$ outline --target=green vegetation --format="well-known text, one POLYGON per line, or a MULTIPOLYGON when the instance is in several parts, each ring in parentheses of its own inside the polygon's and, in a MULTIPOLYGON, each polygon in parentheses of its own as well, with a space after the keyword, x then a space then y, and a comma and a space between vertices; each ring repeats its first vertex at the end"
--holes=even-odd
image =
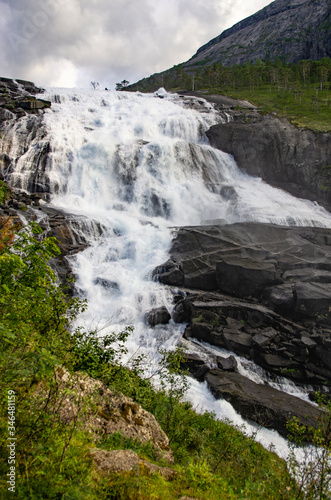
POLYGON ((6 186, 4 182, 0 180, 0 205, 4 203, 10 196, 10 192, 8 188, 6 186))
POLYGON ((274 62, 266 61, 260 61, 239 66, 225 67, 220 63, 215 63, 207 66, 205 61, 200 69, 193 66, 185 68, 179 65, 165 72, 154 75, 128 87, 129 90, 139 90, 145 92, 156 91, 161 85, 170 91, 189 90, 199 91, 208 94, 223 94, 238 99, 244 99, 248 100, 260 108, 261 113, 276 113, 287 118, 298 127, 306 127, 318 131, 331 131, 331 82, 331 58, 324 58, 319 61, 305 60, 296 64, 292 63, 288 64, 279 60, 274 62))
MULTIPOLYGON (((118 335, 107 335, 100 338, 96 332, 72 331, 72 322, 87 304, 75 298, 68 298, 63 288, 59 286, 48 264, 50 257, 60 253, 53 238, 43 238, 39 226, 32 224, 14 236, 14 228, 6 218, 6 224, 0 224, 0 340, 2 348, 0 354, 0 395, 1 399, 0 420, 0 498, 88 500, 118 499, 175 499, 185 495, 202 499, 281 499, 304 498, 304 494, 297 487, 287 470, 285 462, 231 425, 217 420, 209 413, 198 415, 189 403, 181 401, 186 388, 184 374, 178 372, 181 359, 181 352, 163 353, 160 371, 165 385, 156 391, 150 381, 141 377, 145 361, 143 357, 137 358, 129 369, 121 364, 121 357, 125 349, 125 341, 131 332, 130 326, 118 335), (79 419, 94 402, 93 398, 79 402, 79 413, 64 425, 59 410, 70 390, 63 395, 56 376, 62 365, 71 373, 81 370, 100 380, 109 387, 131 397, 154 415, 168 436, 175 459, 175 478, 167 481, 157 473, 151 474, 142 468, 138 475, 132 473, 103 475, 93 467, 88 450, 96 446, 91 435, 82 428, 79 419), (15 490, 8 491, 11 471, 14 478, 15 490)), ((115 433, 102 440, 98 446, 107 450, 118 449, 133 449, 140 457, 161 465, 169 465, 159 460, 152 444, 144 444, 115 433)), ((5 189, 0 185, 0 192, 3 197, 5 189)))
POLYGON ((296 477, 298 490, 298 497, 302 496, 309 499, 330 499, 331 473, 331 402, 326 402, 324 397, 316 393, 317 400, 321 408, 325 410, 321 420, 317 428, 307 428, 299 423, 298 419, 294 418, 288 422, 289 438, 292 445, 291 451, 288 460, 289 468, 293 476, 296 477), (294 452, 294 446, 300 446, 302 449, 302 459, 299 461, 294 452))

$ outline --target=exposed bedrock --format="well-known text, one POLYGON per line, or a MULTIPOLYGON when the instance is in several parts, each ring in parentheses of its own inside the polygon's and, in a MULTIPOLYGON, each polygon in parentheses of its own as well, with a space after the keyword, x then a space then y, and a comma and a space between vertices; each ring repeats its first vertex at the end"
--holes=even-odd
POLYGON ((257 223, 239 223, 223 226, 211 226, 184 228, 179 229, 173 243, 169 260, 154 271, 155 278, 166 284, 185 288, 188 292, 188 296, 177 302, 172 313, 173 320, 177 322, 188 322, 184 337, 198 339, 229 350, 251 359, 271 373, 288 377, 301 383, 330 384, 331 373, 331 230, 322 228, 288 227, 257 223))
POLYGON ((169 260, 154 270, 155 278, 166 284, 209 291, 218 291, 235 297, 253 300, 265 304, 273 310, 293 320, 313 320, 330 326, 331 320, 331 256, 331 230, 326 228, 281 226, 263 223, 246 222, 225 225, 199 226, 178 229, 171 248, 169 260))
MULTIPOLYGON (((44 234, 50 237, 55 237, 58 245, 61 252, 59 256, 51 259, 51 264, 63 284, 68 284, 68 278, 72 278, 72 269, 68 257, 72 256, 88 247, 90 243, 88 235, 93 235, 94 239, 100 237, 103 233, 105 229, 100 222, 90 219, 86 217, 68 213, 53 207, 42 205, 39 211, 47 216, 41 220, 40 225, 45 232, 44 234)), ((68 293, 74 293, 74 284, 70 283, 68 293)), ((107 283, 101 283, 101 286, 107 287, 107 283)))
POLYGON ((225 372, 219 369, 212 369, 206 374, 205 378, 210 389, 213 394, 217 399, 222 398, 230 402, 237 411, 246 417, 265 427, 276 429, 281 435, 286 436, 288 433, 286 425, 288 421, 296 416, 302 424, 308 426, 316 426, 321 413, 319 409, 300 399, 289 395, 283 392, 266 385, 258 384, 237 373, 231 372, 225 372))
MULTIPOLYGON (((40 99, 36 99, 35 94, 42 93, 43 89, 37 87, 31 82, 20 80, 13 80, 5 78, 0 78, 0 120, 1 130, 0 153, 0 177, 4 179, 8 185, 26 193, 42 194, 46 200, 51 190, 51 180, 47 171, 47 167, 51 150, 44 121, 44 110, 51 106, 51 102, 40 99)), ((56 191, 57 185, 53 182, 52 188, 56 191)))
POLYGON ((195 294, 192 290, 189 295, 174 307, 173 318, 178 314, 178 309, 182 308, 183 304, 190 307, 191 313, 184 335, 187 340, 197 339, 215 346, 229 350, 252 360, 272 374, 289 378, 297 382, 316 385, 322 384, 328 384, 331 379, 331 329, 320 327, 308 328, 300 324, 287 320, 264 306, 234 299, 220 294, 202 293, 195 294))
POLYGON ((319 408, 300 398, 286 393, 273 387, 269 383, 259 384, 242 375, 238 371, 237 361, 234 356, 223 357, 210 354, 206 363, 205 356, 201 357, 197 354, 185 354, 182 368, 189 370, 190 374, 200 381, 206 381, 210 390, 217 399, 226 399, 240 414, 264 427, 275 429, 283 436, 288 436, 287 422, 295 416, 301 424, 307 426, 316 426, 322 417, 322 412, 319 408))
POLYGON ((242 113, 240 117, 227 123, 212 126, 207 132, 211 145, 234 156, 236 162, 240 169, 251 175, 260 177, 271 185, 281 188, 295 196, 316 201, 329 210, 331 206, 331 133, 315 133, 310 130, 298 129, 285 119, 270 115, 264 116, 254 113, 250 116, 242 113))

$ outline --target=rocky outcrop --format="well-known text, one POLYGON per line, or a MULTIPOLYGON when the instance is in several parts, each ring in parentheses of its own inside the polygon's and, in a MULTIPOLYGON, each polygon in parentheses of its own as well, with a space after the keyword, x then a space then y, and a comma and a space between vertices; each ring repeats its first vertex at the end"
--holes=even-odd
POLYGON ((202 64, 210 64, 221 61, 224 66, 254 62, 258 59, 263 60, 275 60, 279 57, 289 62, 298 62, 304 59, 311 59, 315 60, 331 56, 331 34, 330 30, 331 10, 328 0, 277 0, 253 15, 241 21, 204 45, 197 52, 184 66, 188 68, 198 63, 202 64))
POLYGON ((179 287, 189 295, 177 301, 171 315, 175 322, 188 322, 184 336, 189 339, 195 338, 226 349, 251 359, 271 373, 288 377, 301 383, 329 384, 331 380, 331 311, 331 233, 330 229, 301 227, 286 227, 257 223, 239 223, 220 226, 206 226, 179 229, 174 240, 169 261, 154 270, 155 279, 172 286, 179 287))
POLYGON ((52 184, 52 192, 56 192, 58 188, 57 184, 52 183, 48 170, 49 153, 51 152, 51 147, 47 137, 47 133, 42 114, 27 113, 18 120, 14 116, 3 126, 0 155, 0 173, 4 179, 12 188, 29 193, 42 193, 45 200, 49 197, 52 184), (14 140, 19 135, 20 141, 14 140))
POLYGON ((307 320, 311 318, 325 324, 330 324, 331 294, 331 233, 329 229, 310 227, 293 227, 251 222, 212 226, 204 226, 179 229, 173 242, 170 259, 154 271, 155 278, 166 284, 209 291, 217 291, 241 298, 254 299, 271 307, 275 312, 280 313, 293 320, 307 320))
MULTIPOLYGON (((0 207, 0 215, 9 217, 16 222, 38 220, 46 235, 56 237, 61 253, 60 257, 51 259, 51 263, 61 282, 66 283, 68 278, 72 276, 67 257, 84 249, 88 244, 86 234, 101 235, 103 230, 100 224, 87 218, 72 215, 46 206, 44 202, 50 201, 51 181, 47 172, 48 159, 51 149, 43 119, 43 110, 50 107, 51 103, 34 97, 37 94, 42 93, 43 89, 36 87, 32 82, 0 78, 0 124, 2 128, 0 159, 0 178, 11 185, 7 187, 9 196, 0 207), (18 173, 14 170, 19 163, 18 173), (14 140, 17 134, 21 140, 14 140)), ((72 283, 68 289, 68 293, 74 292, 72 283)), ((52 189, 56 191, 56 187, 53 183, 52 189)))
POLYGON ((43 111, 51 106, 51 102, 40 99, 36 99, 35 94, 42 93, 43 89, 37 87, 31 82, 20 80, 12 80, 0 77, 0 124, 2 131, 0 157, 0 175, 12 188, 29 193, 42 193, 45 200, 50 192, 50 179, 46 171, 47 167, 48 156, 51 150, 49 141, 45 138, 47 134, 43 120, 43 111), (12 174, 19 163, 18 173, 12 174), (22 173, 31 171, 31 175, 22 175, 22 173), (15 140, 18 134, 20 141, 15 140))
POLYGON ((331 133, 315 133, 310 130, 297 129, 285 119, 276 117, 272 115, 262 116, 254 113, 249 115, 240 114, 242 119, 236 119, 230 122, 213 126, 207 132, 211 145, 234 156, 236 162, 240 169, 251 175, 260 177, 268 183, 276 187, 281 188, 295 196, 316 201, 328 209, 331 209, 331 133))
MULTIPOLYGON (((42 204, 37 211, 35 209, 32 213, 34 217, 39 213, 40 220, 39 224, 44 231, 44 235, 48 237, 55 237, 59 248, 61 252, 59 256, 54 257, 50 260, 50 264, 55 271, 61 283, 67 286, 67 294, 74 294, 74 284, 72 280, 73 275, 71 267, 69 263, 69 257, 83 250, 89 246, 88 234, 99 238, 103 233, 105 229, 100 222, 85 217, 72 214, 42 204)), ((30 214, 25 212, 25 216, 30 214)))
POLYGON ((56 378, 61 397, 58 398, 59 402, 58 413, 63 423, 68 424, 78 419, 82 427, 91 433, 97 443, 100 438, 119 431, 124 437, 138 439, 143 443, 150 442, 165 460, 173 461, 168 438, 157 422, 154 416, 145 410, 131 399, 106 387, 101 381, 93 379, 82 372, 71 375, 62 367, 56 371, 56 378))
MULTIPOLYGON (((300 398, 287 393, 272 386, 272 378, 266 379, 266 383, 256 383, 253 372, 249 375, 240 373, 242 362, 242 357, 240 362, 232 355, 221 355, 211 354, 209 350, 199 345, 199 353, 185 353, 181 365, 182 369, 187 369, 191 375, 200 381, 205 381, 213 395, 218 399, 225 399, 243 416, 255 422, 264 427, 275 429, 282 435, 286 437, 288 435, 287 422, 295 417, 303 425, 309 427, 315 427, 322 417, 323 413, 319 408, 300 398)), ((211 306, 208 310, 209 315, 213 314, 211 306)), ((208 306, 206 297, 204 306, 208 306)), ((189 348, 186 342, 185 346, 189 348)))
POLYGON ((43 89, 37 87, 31 82, 23 80, 15 80, 4 78, 0 78, 0 124, 5 121, 12 118, 18 118, 27 114, 28 113, 36 114, 40 110, 51 107, 51 103, 48 101, 40 99, 36 99, 35 95, 43 92, 43 89))
POLYGON ((237 373, 231 372, 225 372, 219 369, 212 369, 207 372, 205 379, 212 393, 217 399, 221 398, 227 400, 238 412, 262 426, 268 428, 276 429, 282 436, 288 436, 287 422, 295 416, 302 425, 309 427, 316 427, 321 415, 321 411, 317 408, 302 400, 289 395, 283 392, 266 385, 258 384, 237 373))
MULTIPOLYGON (((227 350, 250 359, 265 369, 268 373, 288 378, 300 383, 316 385, 316 390, 320 390, 319 385, 330 385, 331 377, 330 363, 331 357, 331 332, 330 328, 312 326, 306 327, 301 324, 290 321, 272 311, 267 307, 242 300, 236 300, 222 294, 197 292, 191 290, 186 298, 176 304, 173 313, 173 318, 183 303, 190 304, 191 314, 183 336, 190 340, 196 339, 227 350)), ((216 359, 212 362, 220 368, 226 371, 236 369, 235 364, 229 359, 226 364, 223 360, 216 359)), ((189 362, 188 366, 196 378, 201 377, 197 372, 203 363, 195 361, 194 357, 189 362)))
POLYGON ((96 238, 102 235, 105 228, 98 222, 83 216, 78 216, 50 207, 43 203, 44 195, 36 193, 30 195, 7 187, 8 197, 0 206, 0 217, 8 217, 16 224, 21 225, 26 222, 37 221, 44 231, 44 236, 56 238, 58 246, 61 252, 58 256, 50 259, 50 265, 56 273, 61 283, 67 286, 67 294, 74 294, 74 285, 72 281, 72 270, 67 258, 85 249, 89 244, 87 234, 93 234, 96 238))

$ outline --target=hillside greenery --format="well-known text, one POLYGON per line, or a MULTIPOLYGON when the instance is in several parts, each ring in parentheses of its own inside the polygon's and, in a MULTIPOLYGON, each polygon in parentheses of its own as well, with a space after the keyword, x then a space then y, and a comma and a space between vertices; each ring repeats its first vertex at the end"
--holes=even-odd
MULTIPOLYGON (((2 217, 0 225, 0 394, 1 398, 0 421, 0 499, 15 498, 23 500, 56 499, 76 500, 131 499, 177 499, 184 495, 201 499, 283 499, 304 498, 303 494, 289 474, 285 463, 271 451, 267 451, 251 437, 227 423, 216 420, 211 413, 197 414, 190 403, 183 402, 182 397, 185 390, 185 376, 177 376, 181 353, 163 354, 163 374, 170 387, 170 392, 163 387, 156 391, 150 380, 143 379, 144 359, 138 359, 133 369, 129 369, 121 363, 121 356, 125 350, 125 341, 132 329, 127 328, 119 335, 112 334, 101 338, 96 331, 85 332, 72 326, 75 319, 86 306, 85 301, 68 297, 48 263, 50 258, 60 253, 54 238, 44 238, 38 225, 33 223, 22 229, 14 225, 9 217, 2 217), (169 437, 175 460, 173 467, 177 474, 174 480, 167 481, 158 474, 150 474, 142 470, 138 476, 131 473, 103 476, 94 469, 89 453, 90 448, 95 447, 92 437, 74 420, 68 425, 63 425, 59 411, 61 397, 55 374, 62 365, 71 373, 84 370, 87 374, 100 380, 108 386, 131 397, 154 415, 169 437), (10 470, 15 472, 15 490, 8 490, 10 470), (11 436, 15 438, 12 455, 8 443, 12 444, 11 436), (14 469, 10 469, 10 456, 14 462, 14 469)), ((157 463, 154 447, 128 439, 117 433, 103 440, 99 446, 105 449, 133 449, 141 457, 157 463)), ((8 195, 3 183, 0 187, 2 200, 8 195)), ((85 405, 94 403, 86 400, 85 405)))
POLYGON ((126 89, 144 92, 154 92, 160 87, 164 87, 169 91, 191 91, 209 94, 222 94, 237 99, 243 99, 248 100, 257 106, 261 113, 276 113, 287 118, 298 127, 306 127, 318 131, 331 131, 331 58, 324 58, 318 61, 306 60, 296 63, 287 64, 279 59, 273 62, 269 61, 259 61, 230 67, 226 67, 219 63, 208 65, 207 60, 189 68, 179 65, 165 72, 153 75, 130 86, 126 89))

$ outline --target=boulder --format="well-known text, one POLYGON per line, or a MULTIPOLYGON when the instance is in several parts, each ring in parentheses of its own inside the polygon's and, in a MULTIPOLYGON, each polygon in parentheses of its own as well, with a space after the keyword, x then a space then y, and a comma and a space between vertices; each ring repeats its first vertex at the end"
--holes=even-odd
POLYGON ((230 329, 224 329, 222 335, 221 333, 219 337, 219 341, 218 345, 227 349, 228 350, 233 351, 239 354, 243 354, 244 355, 249 353, 251 349, 252 345, 252 339, 251 335, 243 332, 238 331, 234 331, 230 329))
POLYGON ((172 314, 172 319, 177 323, 189 322, 192 316, 193 310, 192 303, 188 300, 182 299, 178 301, 173 309, 172 314))
POLYGON ((166 324, 170 321, 171 317, 166 307, 164 306, 157 308, 153 309, 147 313, 146 314, 146 320, 149 325, 153 327, 159 324, 166 324))
POLYGON ((236 372, 237 370, 237 363, 236 358, 232 355, 231 355, 226 358, 225 358, 218 356, 217 358, 217 362, 218 368, 219 368, 223 371, 227 371, 236 372))
POLYGON ((261 330, 252 337, 252 343, 261 347, 263 347, 270 346, 273 341, 277 341, 279 337, 278 332, 272 328, 268 329, 265 329, 261 330))
POLYGON ((113 473, 133 472, 139 476, 140 469, 145 469, 150 473, 159 473, 166 480, 172 480, 176 474, 175 470, 165 467, 161 467, 139 458, 139 456, 133 450, 116 450, 108 451, 101 449, 95 448, 90 451, 90 455, 96 468, 105 475, 113 473))
POLYGON ((158 266, 153 272, 153 279, 157 281, 162 281, 162 283, 173 286, 182 286, 184 283, 184 278, 183 273, 179 267, 173 260, 169 260, 161 266, 158 266))

